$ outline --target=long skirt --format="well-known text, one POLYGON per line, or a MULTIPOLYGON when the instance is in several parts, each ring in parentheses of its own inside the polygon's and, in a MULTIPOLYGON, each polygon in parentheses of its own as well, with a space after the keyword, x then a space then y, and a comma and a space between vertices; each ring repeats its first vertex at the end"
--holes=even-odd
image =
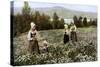
POLYGON ((73 41, 77 41, 77 36, 76 32, 72 31, 70 37, 71 40, 73 41))
POLYGON ((64 41, 63 39, 64 44, 68 42, 69 40, 69 35, 68 34, 64 34, 64 41))
POLYGON ((30 53, 35 53, 33 52, 38 53, 40 54, 40 52, 38 42, 37 40, 33 40, 29 41, 29 49, 30 53))

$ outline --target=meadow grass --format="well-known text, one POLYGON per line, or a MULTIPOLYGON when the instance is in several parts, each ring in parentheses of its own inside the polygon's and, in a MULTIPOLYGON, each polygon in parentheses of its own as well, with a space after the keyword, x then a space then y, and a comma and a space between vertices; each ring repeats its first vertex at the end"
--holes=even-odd
POLYGON ((41 46, 41 42, 46 39, 47 40, 49 44, 48 45, 49 52, 38 54, 29 54, 28 49, 28 43, 27 36, 27 32, 22 34, 19 36, 14 38, 14 43, 13 41, 14 49, 14 63, 17 65, 23 65, 38 64, 47 64, 62 63, 77 62, 93 61, 96 61, 97 59, 97 28, 93 27, 88 27, 90 28, 78 28, 77 33, 78 38, 78 42, 73 42, 69 41, 68 43, 64 44, 63 41, 64 30, 62 29, 49 30, 39 31, 39 33, 41 37, 39 42, 39 46, 41 46))

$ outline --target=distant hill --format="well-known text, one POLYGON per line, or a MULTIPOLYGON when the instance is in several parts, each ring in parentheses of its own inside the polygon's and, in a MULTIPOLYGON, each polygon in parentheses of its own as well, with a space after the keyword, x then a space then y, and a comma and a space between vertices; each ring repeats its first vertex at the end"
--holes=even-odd
MULTIPOLYGON (((85 17, 92 18, 97 18, 97 13, 88 12, 84 12, 78 11, 67 9, 63 7, 55 6, 57 7, 52 7, 48 8, 50 7, 44 8, 31 8, 31 10, 34 14, 35 11, 39 11, 41 13, 39 14, 44 13, 50 16, 51 17, 52 17, 54 12, 56 12, 59 17, 64 18, 73 18, 74 15, 85 17)), ((18 13, 18 12, 21 13, 22 9, 23 8, 14 8, 14 15, 18 13)))

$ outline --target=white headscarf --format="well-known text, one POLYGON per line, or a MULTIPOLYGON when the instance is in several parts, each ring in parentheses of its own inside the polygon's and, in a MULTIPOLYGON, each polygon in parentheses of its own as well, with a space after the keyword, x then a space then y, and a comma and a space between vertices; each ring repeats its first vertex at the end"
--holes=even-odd
POLYGON ((31 30, 34 26, 35 28, 35 23, 34 22, 31 22, 30 26, 31 24, 31 30))
POLYGON ((68 25, 66 24, 64 24, 65 29, 68 29, 68 25))

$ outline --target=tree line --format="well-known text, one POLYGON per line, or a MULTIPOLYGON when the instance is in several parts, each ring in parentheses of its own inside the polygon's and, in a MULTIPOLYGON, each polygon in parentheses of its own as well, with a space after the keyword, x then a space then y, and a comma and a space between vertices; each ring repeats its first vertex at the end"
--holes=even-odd
POLYGON ((86 27, 93 26, 97 26, 97 18, 93 19, 94 18, 89 18, 89 19, 86 17, 84 17, 80 16, 79 18, 76 16, 73 17, 74 23, 77 27, 86 27), (89 21, 88 22, 88 20, 89 20, 89 21))
POLYGON ((51 22, 50 16, 43 13, 44 14, 40 14, 39 11, 35 11, 35 13, 32 13, 29 4, 28 6, 28 2, 24 2, 24 7, 22 9, 22 13, 20 13, 22 14, 18 13, 15 15, 11 14, 11 18, 13 18, 13 22, 12 20, 13 26, 13 36, 15 36, 28 31, 30 28, 30 23, 33 22, 37 25, 36 26, 37 30, 43 30, 56 29, 60 29, 64 28, 64 20, 62 17, 59 21, 59 18, 57 14, 56 15, 56 11, 53 16, 53 20, 51 22))
MULTIPOLYGON (((19 13, 15 15, 14 14, 13 15, 11 11, 11 18, 13 25, 12 24, 13 28, 13 36, 20 35, 22 33, 27 32, 30 28, 30 23, 33 22, 37 25, 36 26, 37 30, 42 30, 57 29, 63 29, 64 27, 64 22, 65 24, 64 18, 59 18, 59 17, 56 12, 53 14, 52 20, 51 22, 51 17, 49 15, 43 14, 45 13, 40 14, 39 11, 35 11, 35 13, 32 12, 30 7, 28 3, 29 2, 24 2, 24 6, 22 8, 22 13, 21 14, 19 13)), ((74 16, 73 18, 74 22, 77 27, 81 27, 93 25, 97 26, 97 19, 94 21, 95 20, 91 21, 93 20, 89 21, 92 23, 88 23, 87 20, 87 19, 85 16, 84 18, 80 16, 78 19, 77 16, 74 16), (82 20, 83 18, 83 22, 82 20)))

